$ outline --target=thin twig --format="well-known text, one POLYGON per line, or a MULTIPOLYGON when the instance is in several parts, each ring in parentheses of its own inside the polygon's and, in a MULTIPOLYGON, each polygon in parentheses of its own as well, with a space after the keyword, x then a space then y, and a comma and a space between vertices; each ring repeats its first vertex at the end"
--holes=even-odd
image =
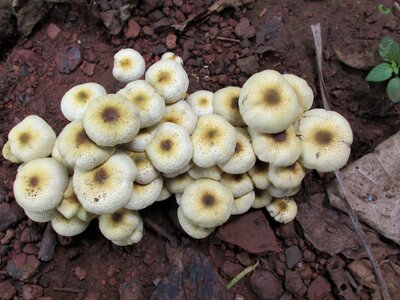
POLYGON ((215 38, 219 40, 226 41, 240 43, 240 40, 231 38, 221 37, 222 36, 218 36, 215 38))
POLYGON ((71 293, 82 293, 87 291, 85 290, 75 288, 61 287, 52 287, 53 290, 56 291, 71 293))
POLYGON ((258 15, 259 18, 263 17, 266 13, 267 12, 267 8, 263 8, 263 9, 258 15))
POLYGON ((232 288, 234 286, 245 276, 249 273, 253 271, 257 268, 259 264, 259 260, 256 260, 258 261, 254 264, 249 266, 244 269, 239 273, 227 284, 227 288, 228 290, 232 288))
MULTIPOLYGON (((390 300, 391 298, 385 281, 382 274, 380 266, 374 256, 373 251, 370 244, 367 239, 364 231, 359 220, 347 199, 345 190, 341 175, 339 169, 334 172, 338 183, 341 196, 346 206, 347 212, 349 216, 353 226, 363 246, 372 265, 374 272, 376 276, 377 282, 384 300, 390 300)), ((330 106, 326 94, 326 90, 322 70, 322 46, 321 29, 319 23, 315 25, 311 25, 312 30, 315 43, 318 73, 321 96, 323 101, 323 106, 326 110, 330 110, 330 106)))
POLYGON ((175 248, 177 247, 177 242, 175 238, 163 228, 154 222, 154 221, 147 217, 143 217, 143 220, 145 224, 146 225, 169 241, 171 245, 175 248))

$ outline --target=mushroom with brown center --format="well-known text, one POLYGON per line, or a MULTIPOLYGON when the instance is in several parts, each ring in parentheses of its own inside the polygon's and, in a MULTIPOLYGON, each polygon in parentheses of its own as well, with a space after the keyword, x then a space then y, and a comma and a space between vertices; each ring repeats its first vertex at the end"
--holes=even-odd
POLYGON ((142 185, 148 184, 154 180, 159 176, 159 171, 155 169, 153 165, 152 165, 145 152, 139 152, 125 151, 131 158, 133 161, 137 169, 137 173, 135 178, 135 182, 139 184, 144 184, 142 185))
POLYGON ((113 213, 100 215, 99 218, 99 228, 102 234, 108 239, 112 241, 115 240, 124 240, 131 236, 138 226, 139 225, 140 217, 139 213, 135 211, 123 208, 113 213))
POLYGON ((133 233, 129 237, 124 240, 112 240, 113 243, 118 246, 128 246, 138 242, 142 239, 143 235, 143 221, 139 214, 139 221, 138 225, 135 229, 133 233))
POLYGON ((187 130, 189 134, 192 134, 196 126, 198 118, 196 114, 189 104, 183 100, 178 101, 178 102, 171 104, 166 107, 164 116, 162 118, 161 122, 170 122, 179 125, 187 130))
POLYGON ((242 127, 246 125, 240 113, 239 108, 239 103, 238 103, 241 90, 239 87, 230 86, 221 89, 214 93, 213 100, 212 99, 213 111, 214 113, 223 117, 231 124, 238 127, 242 127))
POLYGON ((290 189, 298 187, 301 183, 306 174, 303 166, 297 161, 293 164, 289 166, 285 167, 280 167, 273 165, 269 165, 268 176, 269 181, 276 187, 283 189, 290 189))
POLYGON ((197 225, 192 222, 187 218, 184 215, 181 207, 178 207, 177 211, 177 215, 179 223, 183 230, 190 236, 196 239, 201 239, 206 237, 210 235, 215 229, 215 227, 202 227, 197 225))
POLYGON ((280 198, 278 199, 274 199, 267 207, 267 209, 270 215, 278 222, 283 223, 287 223, 293 221, 296 216, 297 212, 297 206, 293 198, 280 198))
POLYGON ((133 81, 142 77, 145 71, 145 61, 140 53, 133 49, 122 49, 114 55, 114 63, 112 73, 115 79, 121 82, 127 83, 133 81))
POLYGON ((161 57, 161 60, 172 60, 180 64, 181 65, 183 65, 183 61, 181 57, 174 54, 175 53, 169 52, 164 53, 161 57))
POLYGON ((248 174, 253 182, 255 187, 262 190, 267 188, 269 184, 268 175, 269 164, 260 160, 257 159, 255 164, 252 169, 248 170, 248 174))
POLYGON ((197 115, 198 116, 200 116, 213 113, 213 93, 209 91, 204 90, 200 90, 193 93, 188 96, 187 101, 197 115))
POLYGON ((223 173, 221 178, 220 183, 227 187, 231 192, 233 194, 234 198, 237 198, 242 196, 248 193, 253 190, 253 183, 249 176, 245 173, 246 174, 233 174, 223 173))

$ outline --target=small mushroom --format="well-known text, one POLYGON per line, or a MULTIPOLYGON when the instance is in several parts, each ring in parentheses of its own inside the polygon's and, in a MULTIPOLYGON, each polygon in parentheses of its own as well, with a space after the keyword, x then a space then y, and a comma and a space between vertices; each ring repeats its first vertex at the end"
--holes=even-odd
POLYGON ((215 229, 215 227, 202 227, 197 225, 193 223, 187 218, 186 218, 182 212, 182 211, 181 207, 178 207, 177 211, 177 215, 179 223, 183 230, 190 236, 196 239, 201 239, 206 237, 210 235, 215 229))
POLYGON ((295 195, 300 189, 300 185, 296 187, 287 189, 283 188, 276 187, 272 184, 271 183, 268 187, 268 190, 269 192, 273 197, 278 198, 289 197, 295 195))
POLYGON ((35 222, 41 223, 45 223, 51 221, 58 213, 56 209, 50 209, 52 210, 48 210, 39 212, 33 212, 28 210, 24 210, 26 215, 28 216, 28 218, 35 222))
POLYGON ((148 184, 142 185, 137 183, 133 183, 133 191, 130 200, 126 205, 125 208, 136 210, 140 210, 145 208, 153 204, 157 200, 160 195, 163 185, 163 180, 162 176, 160 176, 148 184))
POLYGON ((161 121, 162 122, 170 122, 179 125, 187 130, 189 134, 192 134, 196 126, 198 118, 196 114, 189 104, 185 100, 181 100, 167 106, 165 110, 165 113, 161 121))
POLYGON ((147 156, 145 152, 139 152, 125 151, 131 158, 135 165, 137 169, 137 172, 135 180, 136 183, 144 185, 148 184, 154 180, 159 176, 160 172, 154 168, 147 156))
POLYGON ((73 171, 74 167, 66 162, 63 158, 60 152, 59 153, 58 144, 59 138, 57 137, 53 146, 51 154, 51 157, 59 162, 67 168, 69 174, 73 174, 73 171))
POLYGON ((168 199, 172 194, 165 186, 165 183, 163 186, 160 194, 156 201, 163 201, 168 199))
POLYGON ((255 194, 255 198, 253 204, 252 203, 252 208, 258 209, 259 208, 266 207, 273 199, 272 195, 271 195, 267 189, 259 189, 255 188, 254 190, 255 194))
POLYGON ((193 93, 188 96, 187 101, 190 105, 199 118, 200 116, 213 113, 213 97, 214 93, 204 90, 200 90, 193 93))
POLYGON ((188 172, 190 176, 194 179, 207 178, 212 179, 218 181, 221 179, 222 171, 218 166, 214 166, 207 168, 202 168, 195 165, 193 165, 193 166, 188 172))
POLYGON ((294 198, 278 198, 280 199, 275 199, 266 207, 271 217, 273 217, 276 221, 281 223, 285 223, 285 224, 292 221, 296 217, 297 211, 297 207, 296 202, 292 199, 294 198))
POLYGON ((76 217, 77 217, 82 220, 86 222, 90 222, 93 219, 97 217, 97 215, 89 212, 87 211, 81 206, 78 211, 76 217))
POLYGON ((98 219, 99 219, 99 228, 102 234, 108 239, 112 241, 115 240, 124 240, 131 236, 135 230, 139 226, 140 217, 139 213, 135 211, 123 208, 113 213, 100 215, 98 219))
POLYGON ((300 109, 300 114, 310 109, 312 106, 314 98, 314 95, 312 90, 305 80, 300 77, 297 76, 292 74, 283 74, 284 79, 289 82, 292 88, 295 92, 300 105, 301 111, 300 109))
POLYGON ((183 166, 177 170, 173 172, 167 173, 163 173, 163 177, 166 178, 172 178, 180 175, 187 172, 193 167, 194 164, 191 160, 190 162, 183 166))
POLYGON ((118 246, 127 246, 132 245, 135 243, 137 243, 142 239, 143 235, 143 221, 141 217, 139 215, 139 223, 132 235, 127 238, 128 239, 122 240, 112 240, 113 243, 118 246))
POLYGON ((233 174, 223 173, 221 178, 220 183, 227 187, 231 192, 232 193, 234 198, 238 198, 248 193, 253 190, 253 183, 249 176, 245 173, 246 174, 233 174))
POLYGON ((255 164, 252 169, 249 170, 248 173, 253 182, 255 187, 262 190, 267 188, 269 184, 268 175, 267 177, 269 166, 269 164, 260 160, 257 159, 255 164))
POLYGON ((230 86, 221 89, 216 92, 213 97, 213 110, 214 114, 217 114, 225 118, 228 122, 234 126, 238 127, 242 127, 246 125, 241 115, 239 110, 239 106, 238 102, 241 90, 239 87, 234 87, 230 86))
POLYGON ((152 126, 154 127, 144 128, 140 129, 140 130, 136 136, 130 142, 123 144, 124 148, 130 151, 140 152, 144 152, 145 151, 147 146, 150 142, 152 139, 157 128, 157 126, 152 126))
POLYGON ((144 75, 145 69, 145 61, 140 53, 132 49, 122 49, 114 55, 114 64, 113 68, 112 73, 115 79, 121 82, 126 83, 136 80, 140 78, 144 75))
POLYGON ((73 188, 72 178, 71 177, 68 186, 65 191, 63 195, 63 199, 57 207, 58 212, 62 214, 65 218, 69 219, 77 215, 78 212, 81 206, 73 188))
POLYGON ((2 150, 2 154, 5 159, 11 162, 16 163, 22 163, 22 161, 20 160, 15 156, 11 153, 10 144, 10 143, 8 140, 3 146, 2 150))
POLYGON ((254 202, 255 198, 255 193, 253 190, 248 193, 240 197, 234 199, 234 203, 232 211, 232 215, 239 215, 244 213, 248 211, 252 206, 254 202))
POLYGON ((287 167, 280 167, 273 165, 269 165, 268 176, 269 181, 276 187, 283 189, 290 189, 298 187, 301 183, 306 174, 303 166, 297 161, 293 164, 287 167))
POLYGON ((183 61, 181 57, 179 56, 177 56, 173 53, 171 52, 167 52, 165 53, 161 56, 161 60, 172 60, 180 64, 181 65, 183 65, 183 61))
POLYGON ((55 232, 59 234, 60 235, 67 237, 75 236, 85 231, 87 227, 88 227, 90 223, 82 220, 76 217, 73 217, 69 219, 66 218, 60 214, 58 214, 51 220, 51 224, 55 232))
POLYGON ((187 185, 189 185, 193 180, 193 179, 188 173, 184 173, 172 178, 165 178, 164 181, 166 187, 170 192, 175 194, 177 193, 182 194, 187 185))

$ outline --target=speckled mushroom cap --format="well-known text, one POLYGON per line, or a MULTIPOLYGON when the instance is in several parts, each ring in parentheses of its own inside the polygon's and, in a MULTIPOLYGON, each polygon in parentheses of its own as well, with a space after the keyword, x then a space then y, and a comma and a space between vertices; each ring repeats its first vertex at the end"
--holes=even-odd
POLYGON ((193 147, 187 130, 180 126, 170 122, 166 122, 159 125, 155 133, 153 138, 146 148, 146 153, 151 162, 156 169, 164 173, 171 173, 181 169, 182 167, 187 165, 192 158, 193 152, 193 147))
POLYGON ((191 137, 194 149, 193 158, 193 162, 198 166, 204 168, 212 167, 212 166, 225 163, 233 156, 237 140, 237 133, 234 127, 221 116, 213 114, 200 116, 196 128, 191 137))
POLYGON ((263 189, 263 190, 255 188, 254 190, 255 194, 255 198, 253 204, 252 203, 252 208, 258 209, 259 208, 266 207, 273 199, 272 195, 271 195, 267 189, 263 189))
POLYGON ((157 200, 160 195, 163 185, 163 180, 162 176, 160 176, 148 184, 142 185, 137 183, 133 183, 133 191, 130 200, 125 207, 129 209, 140 210, 145 208, 153 204, 157 200))
POLYGON ((213 113, 213 97, 214 93, 204 90, 200 90, 193 93, 188 96, 187 101, 197 115, 198 116, 200 116, 213 113))
POLYGON ((76 217, 73 217, 69 219, 67 219, 63 216, 60 214, 58 214, 51 220, 51 224, 55 232, 59 234, 60 235, 68 237, 73 236, 75 236, 85 231, 87 227, 88 227, 90 223, 82 220, 76 217))
POLYGON ((189 171, 194 165, 194 164, 191 160, 190 162, 173 172, 167 173, 163 173, 163 177, 166 178, 172 178, 180 175, 189 171))
POLYGON ((73 87, 65 93, 61 100, 61 110, 66 119, 70 121, 77 120, 81 120, 88 105, 92 101, 98 97, 106 94, 105 88, 99 84, 95 83, 85 83, 73 87))
POLYGON ((193 238, 197 239, 201 239, 206 237, 210 235, 215 229, 215 227, 202 227, 197 225, 193 223, 187 218, 186 218, 182 212, 182 211, 181 207, 178 207, 177 211, 177 215, 179 223, 182 228, 185 232, 186 233, 193 238))
POLYGON ((145 151, 147 146, 150 142, 152 139, 157 128, 156 124, 155 126, 140 129, 140 130, 136 136, 130 142, 123 144, 123 147, 128 150, 138 152, 143 152, 145 151))
POLYGON ((113 68, 112 73, 115 79, 121 82, 126 83, 136 80, 140 78, 144 75, 145 71, 145 62, 141 54, 133 49, 122 49, 114 55, 114 64, 113 68))
POLYGON ((57 207, 58 212, 62 214, 65 218, 69 219, 77 215, 78 212, 81 206, 73 188, 72 178, 70 178, 68 186, 65 191, 63 195, 63 199, 57 207))
POLYGON ((278 199, 274 199, 267 207, 267 209, 270 215, 278 222, 283 223, 287 223, 293 221, 296 216, 297 212, 297 206, 293 198, 280 198, 278 199))
POLYGON ((170 192, 175 194, 176 193, 182 194, 187 185, 191 183, 193 179, 188 173, 185 173, 181 174, 176 177, 170 178, 166 178, 164 179, 164 183, 167 188, 170 192))
POLYGON ((284 79, 289 82, 292 88, 295 92, 300 105, 301 110, 301 113, 305 112, 311 108, 313 103, 314 97, 313 91, 304 79, 293 74, 283 74, 284 79))
POLYGON ((196 114, 189 104, 185 100, 181 100, 177 102, 166 106, 165 113, 162 118, 161 122, 170 122, 179 125, 187 130, 189 134, 192 134, 196 126, 198 118, 196 114))
POLYGON ((255 198, 255 193, 254 191, 250 191, 250 192, 240 197, 234 199, 234 203, 232 211, 232 215, 239 215, 244 213, 248 211, 252 206, 254 202, 255 198))
POLYGON ((248 170, 248 174, 253 182, 254 186, 259 189, 265 189, 268 187, 269 183, 268 176, 267 177, 269 166, 269 164, 265 162, 261 161, 257 159, 255 164, 252 169, 248 170))
POLYGON ((251 136, 253 148, 255 153, 259 160, 273 164, 277 166, 288 166, 292 164, 297 161, 300 156, 302 149, 300 139, 297 137, 293 126, 290 126, 289 128, 281 133, 273 134, 262 133, 248 127, 249 132, 251 136))
POLYGON ((133 186, 132 185, 137 173, 135 165, 129 156, 121 151, 117 151, 103 164, 93 169, 88 171, 76 169, 73 178, 73 187, 78 198, 84 209, 91 213, 98 214, 112 213, 125 206, 131 198, 133 186))
POLYGON ((8 140, 3 146, 2 150, 2 154, 5 159, 11 162, 16 163, 22 163, 22 161, 20 160, 15 156, 11 153, 10 144, 10 143, 8 140))
POLYGON ((147 184, 151 182, 157 178, 159 176, 160 172, 154 168, 147 156, 145 152, 139 152, 125 151, 131 158, 133 161, 137 169, 137 173, 136 175, 135 182, 141 184, 147 184))
POLYGON ((280 167, 273 165, 269 165, 268 176, 269 180, 275 187, 285 189, 289 189, 293 188, 298 187, 301 183, 306 174, 303 166, 299 162, 295 162, 295 163, 287 167, 280 167))
POLYGON ((350 155, 350 146, 353 141, 353 136, 351 128, 347 120, 342 116, 336 112, 332 111, 327 111, 323 109, 313 109, 304 113, 296 122, 296 133, 299 137, 301 141, 301 145, 302 149, 300 159, 303 166, 309 169, 315 169, 320 172, 329 172, 339 169, 345 165, 350 155))
POLYGON ((216 92, 213 97, 213 112, 223 117, 231 124, 238 127, 242 127, 246 125, 241 115, 239 110, 239 106, 238 102, 241 90, 241 88, 237 87, 230 86, 221 89, 216 92))
POLYGON ((124 240, 131 236, 138 226, 139 225, 140 217, 139 212, 123 208, 113 213, 101 215, 99 217, 99 228, 101 232, 107 239, 112 240, 124 240))
POLYGON ((153 86, 156 90, 164 99, 167 104, 170 104, 183 99, 187 90, 189 85, 189 81, 188 76, 182 65, 175 61, 170 59, 163 59, 150 66, 145 75, 145 80, 153 86))
POLYGON ((183 61, 181 57, 174 54, 175 53, 169 52, 164 53, 161 57, 161 60, 172 60, 180 64, 181 65, 183 65, 183 61))
POLYGON ((229 189, 219 182, 209 179, 198 179, 189 184, 185 189, 182 197, 180 205, 183 215, 191 222, 198 226, 211 228, 225 223, 230 217, 233 205, 233 196, 229 189))
POLYGON ((195 165, 193 165, 193 166, 188 172, 190 176, 194 179, 207 178, 212 179, 218 181, 221 179, 222 171, 218 166, 214 166, 207 168, 201 168, 195 165))
POLYGON ((137 243, 142 239, 143 235, 143 221, 141 217, 139 215, 139 223, 132 235, 127 238, 128 239, 122 240, 112 240, 113 243, 118 246, 127 246, 132 245, 135 243, 137 243))
POLYGON ((281 74, 273 70, 266 70, 255 74, 246 81, 241 91, 239 99, 239 106, 240 112, 244 121, 248 126, 260 132, 267 133, 278 133, 284 131, 294 122, 298 115, 299 109, 299 103, 295 92, 290 85, 281 74))
POLYGON ((140 126, 140 119, 138 111, 132 103, 121 96, 113 94, 109 94, 99 97, 94 101, 90 102, 85 112, 83 119, 83 126, 86 133, 92 141, 101 146, 113 146, 131 141, 138 133, 140 126))
POLYGON ((103 147, 96 144, 87 136, 82 124, 80 121, 73 121, 64 127, 57 139, 58 147, 59 152, 66 164, 80 169, 89 170, 94 168, 106 161, 115 151, 115 147, 103 147))
POLYGON ((11 153, 18 160, 25 162, 38 158, 43 158, 50 155, 56 138, 56 134, 49 124, 40 117, 36 115, 30 115, 24 119, 9 131, 8 138, 11 153))
POLYGON ((246 173, 242 174, 233 174, 223 173, 220 182, 221 183, 229 189, 232 193, 234 198, 237 198, 242 196, 250 192, 254 187, 253 188, 253 183, 251 179, 246 173))
POLYGON ((158 123, 162 118, 165 112, 165 101, 156 91, 150 84, 143 80, 137 80, 127 84, 126 87, 118 91, 117 94, 122 96, 130 101, 134 104, 140 115, 140 127, 145 128, 150 127, 158 123))
POLYGON ((294 195, 299 191, 301 186, 300 185, 296 187, 287 189, 283 188, 276 187, 272 184, 271 183, 268 187, 268 190, 269 192, 273 197, 278 198, 289 197, 294 195))
POLYGON ((32 212, 28 210, 24 210, 25 214, 29 217, 28 218, 35 222, 41 223, 45 223, 50 221, 58 214, 57 210, 53 209, 44 211, 40 212, 32 212))
POLYGON ((39 158, 30 161, 21 166, 19 169, 15 179, 13 188, 16 201, 22 208, 32 212, 41 212, 55 209, 62 200, 63 194, 68 185, 69 180, 67 170, 61 163, 51 158, 39 158))

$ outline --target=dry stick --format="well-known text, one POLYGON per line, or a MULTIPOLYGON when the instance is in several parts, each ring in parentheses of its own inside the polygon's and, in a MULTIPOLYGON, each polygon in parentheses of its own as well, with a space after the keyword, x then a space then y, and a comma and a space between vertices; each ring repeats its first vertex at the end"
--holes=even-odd
MULTIPOLYGON (((347 200, 346 194, 344 186, 339 170, 334 171, 338 183, 341 196, 346 206, 347 212, 349 216, 353 226, 363 246, 372 265, 382 296, 384 300, 390 300, 391 298, 385 281, 382 274, 380 266, 374 256, 371 246, 368 241, 360 223, 350 204, 347 200)), ((322 70, 322 44, 320 23, 311 26, 312 30, 315 44, 319 82, 322 100, 323 100, 323 105, 326 110, 330 110, 330 106, 326 94, 326 90, 322 70)))
POLYGON ((216 39, 224 41, 233 42, 240 43, 240 40, 236 39, 223 37, 219 36, 217 36, 216 39))

